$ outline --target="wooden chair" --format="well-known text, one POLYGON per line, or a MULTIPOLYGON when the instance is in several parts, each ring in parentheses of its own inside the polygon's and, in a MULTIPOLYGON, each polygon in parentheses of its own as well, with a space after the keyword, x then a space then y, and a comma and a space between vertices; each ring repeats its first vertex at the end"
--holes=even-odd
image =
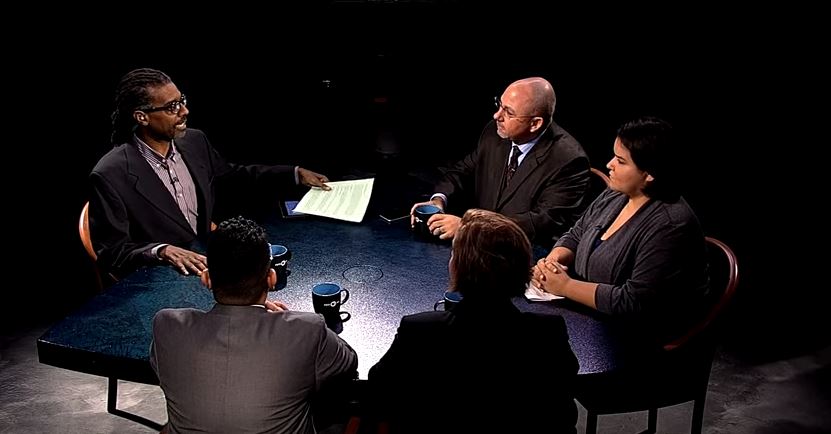
MULTIPOLYGON (((97 264, 97 255, 92 244, 89 226, 89 202, 86 202, 83 207, 80 216, 78 224, 78 228, 80 239, 85 250, 91 260, 94 271, 94 277, 97 291, 101 292, 105 286, 100 270, 97 264)), ((110 276, 107 283, 111 283, 115 281, 114 277, 110 276)))
POLYGON ((607 189, 610 181, 608 176, 602 171, 592 167, 590 170, 592 175, 590 178, 590 183, 588 189, 588 199, 591 201, 595 200, 603 191, 607 189))
POLYGON ((587 411, 586 434, 596 433, 598 415, 648 411, 648 428, 644 433, 656 433, 658 408, 694 401, 691 433, 700 433, 703 425, 703 415, 710 372, 715 350, 714 326, 733 298, 738 284, 738 263, 734 252, 724 243, 712 237, 706 237, 710 260, 711 282, 712 288, 722 288, 719 298, 702 320, 693 326, 681 337, 664 345, 662 356, 667 356, 667 368, 647 372, 640 372, 631 376, 626 375, 612 387, 577 387, 576 399, 587 411))
POLYGON ((79 235, 82 243, 89 257, 95 262, 97 259, 97 255, 92 245, 89 227, 89 202, 86 202, 83 207, 80 216, 78 224, 79 235))
POLYGON ((605 173, 600 170, 593 167, 591 168, 590 169, 591 173, 599 177, 605 184, 607 188, 610 184, 610 179, 605 173))
MULTIPOLYGON (((79 235, 84 248, 92 261, 94 266, 96 281, 99 291, 103 290, 104 286, 104 280, 96 263, 97 255, 92 244, 89 226, 89 202, 86 202, 83 207, 79 218, 78 227, 79 235)), ((114 377, 108 377, 108 386, 107 411, 112 414, 137 422, 156 430, 161 430, 163 426, 155 422, 140 416, 118 409, 117 404, 118 379, 114 377)), ((106 277, 108 285, 118 280, 112 274, 108 273, 106 277)))

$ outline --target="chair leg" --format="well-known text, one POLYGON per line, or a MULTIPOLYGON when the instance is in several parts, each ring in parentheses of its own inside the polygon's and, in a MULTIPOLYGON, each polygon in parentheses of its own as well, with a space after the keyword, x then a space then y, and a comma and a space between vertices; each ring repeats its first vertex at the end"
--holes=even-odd
POLYGON ((702 430, 703 424, 703 419, 704 407, 706 396, 706 392, 705 395, 694 401, 693 415, 691 429, 691 434, 700 434, 702 430))
POLYGON ((657 433, 657 408, 650 408, 648 411, 648 426, 647 433, 652 434, 657 433))
POLYGON ((598 415, 588 410, 587 414, 587 418, 586 425, 585 434, 596 434, 597 430, 597 421, 598 415))
POLYGON ((358 434, 360 428, 361 418, 357 416, 352 416, 349 420, 343 434, 358 434))

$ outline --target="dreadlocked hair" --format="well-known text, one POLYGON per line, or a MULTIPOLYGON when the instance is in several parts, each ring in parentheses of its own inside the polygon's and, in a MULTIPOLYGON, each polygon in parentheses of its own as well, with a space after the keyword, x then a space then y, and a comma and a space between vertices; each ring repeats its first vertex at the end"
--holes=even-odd
POLYGON ((169 76, 158 70, 147 68, 140 68, 129 72, 121 78, 116 91, 114 103, 114 110, 111 115, 112 125, 111 144, 117 145, 128 140, 134 128, 132 113, 140 107, 150 105, 151 99, 149 89, 166 85, 172 81, 169 76))

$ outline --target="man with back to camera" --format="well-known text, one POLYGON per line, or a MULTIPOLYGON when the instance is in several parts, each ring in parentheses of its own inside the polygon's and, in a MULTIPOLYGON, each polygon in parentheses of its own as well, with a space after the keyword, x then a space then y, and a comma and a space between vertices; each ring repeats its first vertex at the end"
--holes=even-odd
POLYGON ((208 312, 190 308, 160 310, 154 317, 150 360, 166 399, 168 416, 168 432, 230 433, 237 432, 315 433, 309 399, 324 385, 336 379, 355 375, 358 361, 355 351, 327 327, 322 316, 314 313, 289 311, 284 304, 267 300, 267 292, 277 284, 277 274, 270 266, 270 249, 264 230, 254 222, 238 217, 222 222, 211 235, 207 253, 212 268, 201 273, 201 281, 213 291, 216 305, 208 312))
POLYGON ((116 90, 112 140, 115 147, 100 159, 90 175, 92 190, 89 207, 90 234, 100 267, 116 276, 123 276, 139 266, 168 263, 184 274, 199 273, 206 268, 205 256, 188 249, 195 240, 204 239, 211 229, 216 184, 219 179, 252 178, 278 187, 298 184, 326 189, 327 177, 305 169, 291 166, 237 165, 226 161, 211 145, 203 131, 187 128, 189 110, 186 97, 164 72, 148 68, 132 70, 122 77, 116 90))
MULTIPOLYGON (((534 243, 550 245, 575 222, 590 201, 587 196, 589 184, 589 161, 580 144, 553 120, 556 98, 553 88, 548 81, 538 76, 514 81, 495 102, 497 110, 481 134, 477 148, 470 154, 445 171, 443 179, 435 187, 431 201, 414 204, 411 216, 418 205, 433 204, 445 211, 456 202, 471 201, 470 206, 498 212, 514 220, 534 243)), ((427 222, 430 232, 442 239, 452 239, 459 227, 460 217, 449 212, 432 216, 427 222)))
POLYGON ((532 248, 529 240, 515 222, 495 212, 472 208, 465 213, 454 241, 448 267, 451 291, 459 292, 463 298, 449 311, 430 311, 407 315, 402 318, 394 340, 385 354, 369 371, 370 404, 384 421, 389 422, 390 433, 460 433, 464 432, 535 433, 575 433, 577 410, 574 399, 574 386, 579 364, 570 346, 566 324, 562 316, 522 312, 513 304, 512 299, 523 294, 531 276, 532 248))

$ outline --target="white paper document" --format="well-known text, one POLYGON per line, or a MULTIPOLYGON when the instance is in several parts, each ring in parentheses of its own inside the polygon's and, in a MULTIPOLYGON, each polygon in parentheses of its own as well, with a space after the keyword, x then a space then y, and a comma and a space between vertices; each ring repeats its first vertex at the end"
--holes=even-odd
POLYGON ((538 288, 529 282, 524 295, 530 301, 548 301, 552 300, 563 299, 564 297, 552 294, 544 291, 538 288))
POLYGON ((331 182, 325 183, 332 188, 328 191, 315 188, 310 189, 302 198, 293 210, 297 212, 354 222, 360 222, 363 218, 370 200, 373 186, 374 178, 367 179, 331 182))

